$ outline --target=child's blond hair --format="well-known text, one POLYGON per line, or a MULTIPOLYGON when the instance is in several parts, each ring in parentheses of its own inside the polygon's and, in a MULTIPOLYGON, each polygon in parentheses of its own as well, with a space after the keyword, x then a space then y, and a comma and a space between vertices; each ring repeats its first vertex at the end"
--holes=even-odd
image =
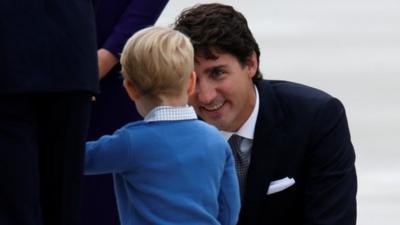
POLYGON ((180 95, 186 86, 185 86, 194 68, 194 51, 190 40, 184 34, 170 28, 153 26, 142 30, 136 33, 128 40, 123 49, 121 57, 122 73, 125 79, 131 82, 137 88, 141 95, 153 99, 157 99, 160 94, 170 95, 180 95))

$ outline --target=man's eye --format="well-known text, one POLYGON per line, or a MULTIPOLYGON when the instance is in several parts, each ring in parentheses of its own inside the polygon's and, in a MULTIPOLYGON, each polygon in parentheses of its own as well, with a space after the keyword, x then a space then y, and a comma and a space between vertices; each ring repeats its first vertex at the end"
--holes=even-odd
POLYGON ((218 69, 215 69, 211 71, 211 76, 216 77, 217 77, 223 74, 224 72, 223 71, 218 69))

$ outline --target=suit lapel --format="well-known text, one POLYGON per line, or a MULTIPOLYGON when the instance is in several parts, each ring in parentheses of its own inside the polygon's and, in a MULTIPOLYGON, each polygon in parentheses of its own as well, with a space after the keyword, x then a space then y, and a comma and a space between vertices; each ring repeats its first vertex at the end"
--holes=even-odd
POLYGON ((284 151, 280 150, 285 144, 284 120, 283 113, 273 89, 268 81, 263 80, 256 84, 258 89, 260 102, 255 130, 254 139, 251 156, 251 161, 248 173, 245 200, 243 207, 246 207, 246 204, 250 204, 262 200, 266 195, 269 184, 276 170, 277 165, 276 163, 280 155, 284 151))

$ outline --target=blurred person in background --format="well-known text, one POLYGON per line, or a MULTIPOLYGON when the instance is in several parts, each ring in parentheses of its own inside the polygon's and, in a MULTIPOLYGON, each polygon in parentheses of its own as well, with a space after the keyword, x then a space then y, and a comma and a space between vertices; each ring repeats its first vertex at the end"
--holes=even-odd
POLYGON ((97 91, 98 79, 98 70, 96 58, 96 43, 94 14, 91 1, 73 0, 32 1, 28 0, 1 0, 0 5, 0 165, 1 174, 0 197, 0 225, 76 225, 79 218, 80 193, 83 176, 83 151, 89 120, 91 97, 97 91))

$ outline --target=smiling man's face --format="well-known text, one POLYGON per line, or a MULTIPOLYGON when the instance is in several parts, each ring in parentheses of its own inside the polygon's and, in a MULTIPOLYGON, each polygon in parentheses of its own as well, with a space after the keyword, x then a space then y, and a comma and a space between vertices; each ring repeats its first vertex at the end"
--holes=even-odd
POLYGON ((255 54, 249 58, 248 62, 244 65, 240 64, 236 57, 228 53, 222 53, 212 52, 217 57, 210 59, 198 55, 195 59, 195 69, 197 76, 196 91, 190 98, 190 103, 195 109, 198 115, 207 122, 215 126, 221 130, 235 132, 245 123, 252 112, 255 104, 256 98, 252 77, 255 75, 257 68, 257 60, 255 54))

